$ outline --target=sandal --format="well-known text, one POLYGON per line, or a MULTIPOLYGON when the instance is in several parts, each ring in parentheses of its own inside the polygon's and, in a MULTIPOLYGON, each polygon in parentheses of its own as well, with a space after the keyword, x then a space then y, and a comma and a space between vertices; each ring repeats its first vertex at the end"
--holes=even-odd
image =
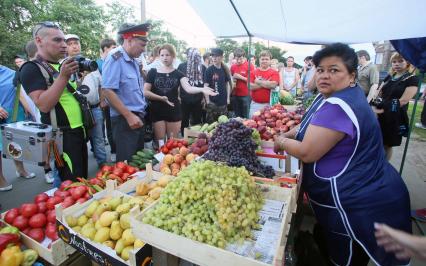
POLYGON ((12 190, 13 187, 11 183, 10 185, 8 185, 4 187, 0 187, 0 191, 3 192, 4 191, 8 191, 12 190))
POLYGON ((27 179, 31 179, 37 176, 36 175, 35 173, 30 173, 27 175, 26 176, 22 175, 17 171, 16 170, 16 175, 17 177, 21 177, 27 179))

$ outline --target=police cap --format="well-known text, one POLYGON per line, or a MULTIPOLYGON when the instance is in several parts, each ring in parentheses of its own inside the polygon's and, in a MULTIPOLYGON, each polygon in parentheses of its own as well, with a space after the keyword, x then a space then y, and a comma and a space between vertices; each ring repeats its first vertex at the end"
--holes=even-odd
POLYGON ((127 39, 136 38, 148 41, 148 32, 150 27, 150 23, 143 23, 145 24, 133 25, 131 24, 123 25, 118 32, 122 37, 123 39, 127 39))

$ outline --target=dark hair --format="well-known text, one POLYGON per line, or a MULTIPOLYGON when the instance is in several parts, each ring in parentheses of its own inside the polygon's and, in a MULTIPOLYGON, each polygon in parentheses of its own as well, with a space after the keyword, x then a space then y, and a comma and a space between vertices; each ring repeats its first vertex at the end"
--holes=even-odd
POLYGON ((294 62, 294 57, 292 56, 288 56, 287 59, 291 58, 291 60, 292 58, 294 62))
POLYGON ((349 73, 357 73, 358 59, 357 55, 354 50, 347 45, 342 43, 332 43, 334 44, 327 45, 322 49, 316 52, 313 57, 313 63, 317 68, 322 59, 328 57, 335 56, 341 58, 349 73))
POLYGON ((305 57, 304 61, 308 61, 313 59, 313 57, 312 56, 308 56, 306 57, 305 57))
POLYGON ((357 56, 360 57, 364 56, 367 61, 371 60, 370 59, 370 56, 368 52, 365 50, 360 50, 356 52, 357 56))
POLYGON ((208 52, 207 52, 205 53, 204 53, 203 57, 203 61, 204 61, 212 55, 208 52))
POLYGON ((28 58, 31 59, 29 58, 34 58, 37 52, 37 47, 34 41, 35 40, 30 40, 32 41, 28 41, 25 46, 25 51, 27 55, 28 58))
POLYGON ((236 48, 234 51, 234 56, 237 57, 245 57, 245 52, 244 50, 240 48, 236 48))
POLYGON ((100 43, 101 50, 104 51, 105 48, 110 48, 111 46, 116 45, 116 42, 112 39, 102 39, 100 43))

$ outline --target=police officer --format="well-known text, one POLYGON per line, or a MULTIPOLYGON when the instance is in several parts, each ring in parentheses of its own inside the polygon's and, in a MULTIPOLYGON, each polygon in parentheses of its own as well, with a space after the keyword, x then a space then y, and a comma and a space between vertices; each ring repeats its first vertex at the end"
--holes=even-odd
POLYGON ((71 57, 66 59, 59 65, 59 61, 65 57, 67 49, 64 34, 56 23, 48 22, 43 22, 36 25, 33 31, 33 35, 37 48, 37 57, 34 61, 30 61, 23 65, 20 71, 21 75, 21 83, 29 95, 41 112, 41 121, 46 124, 50 124, 55 122, 51 120, 51 116, 55 119, 57 125, 63 132, 63 152, 62 161, 58 160, 56 165, 58 169, 61 180, 76 180, 76 177, 87 177, 88 163, 87 147, 85 138, 86 134, 83 124, 82 111, 78 102, 73 95, 72 92, 76 90, 76 83, 69 80, 78 70, 78 63, 71 57))
POLYGON ((113 137, 116 143, 116 153, 117 161, 129 160, 133 154, 144 147, 144 118, 146 105, 146 101, 143 92, 144 81, 141 75, 137 59, 145 49, 148 41, 147 37, 150 24, 142 24, 138 25, 130 24, 124 24, 120 29, 118 33, 123 40, 122 45, 112 50, 107 57, 103 65, 102 78, 102 87, 105 96, 111 107, 111 118, 113 137))

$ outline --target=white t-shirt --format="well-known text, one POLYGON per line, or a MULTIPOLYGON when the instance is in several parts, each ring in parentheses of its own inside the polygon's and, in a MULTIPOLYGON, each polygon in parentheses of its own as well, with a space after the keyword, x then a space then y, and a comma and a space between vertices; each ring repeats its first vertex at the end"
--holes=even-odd
MULTIPOLYGON (((283 84, 284 84, 288 87, 289 86, 294 82, 296 77, 296 72, 299 71, 295 68, 294 67, 292 71, 286 71, 286 68, 283 68, 282 72, 283 84)), ((291 89, 295 89, 297 85, 296 83, 290 90, 291 89)))

